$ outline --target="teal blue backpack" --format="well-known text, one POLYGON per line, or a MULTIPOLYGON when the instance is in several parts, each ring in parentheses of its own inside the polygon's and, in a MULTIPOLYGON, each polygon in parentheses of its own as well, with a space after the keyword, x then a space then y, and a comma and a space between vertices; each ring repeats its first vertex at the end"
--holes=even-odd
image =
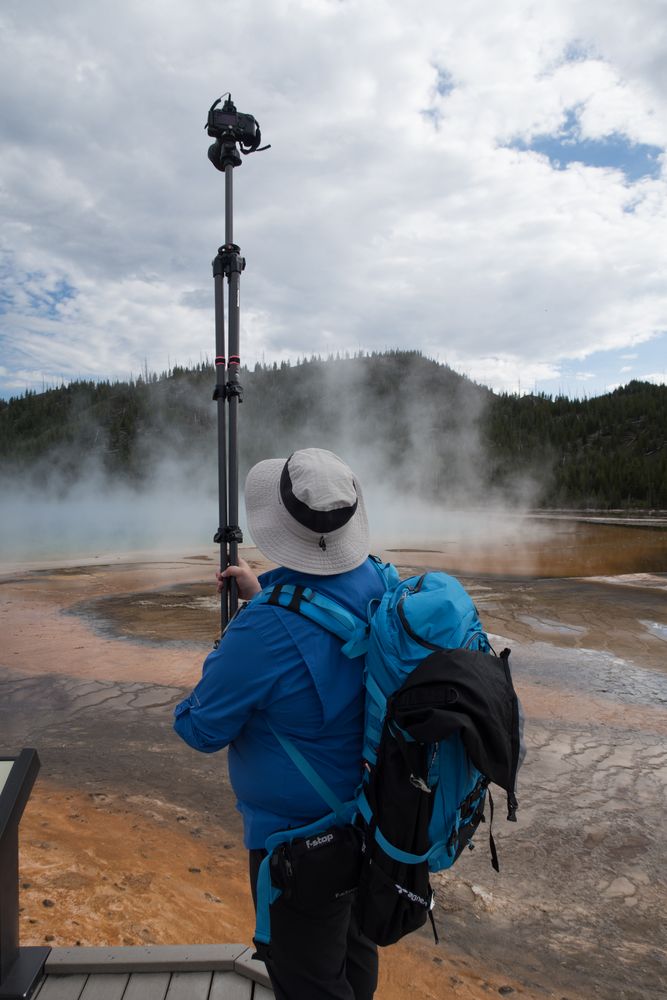
MULTIPOLYGON (((394 566, 374 560, 387 588, 383 598, 370 603, 365 621, 310 588, 280 584, 261 592, 252 602, 272 604, 303 615, 340 637, 347 657, 364 657, 365 715, 362 781, 353 800, 340 802, 292 742, 273 730, 282 747, 329 807, 329 812, 310 826, 278 832, 268 839, 258 878, 256 943, 259 947, 270 943, 270 905, 281 895, 322 893, 330 899, 356 892, 356 911, 362 931, 379 945, 389 944, 432 919, 433 899, 428 874, 450 867, 471 842, 485 812, 490 780, 500 784, 507 792, 508 819, 516 820, 516 776, 521 757, 520 709, 509 672, 509 649, 494 655, 470 596, 456 579, 438 571, 401 581, 394 566), (307 875, 299 880, 300 866, 307 875)), ((495 843, 489 831, 492 865, 498 871, 495 843)))

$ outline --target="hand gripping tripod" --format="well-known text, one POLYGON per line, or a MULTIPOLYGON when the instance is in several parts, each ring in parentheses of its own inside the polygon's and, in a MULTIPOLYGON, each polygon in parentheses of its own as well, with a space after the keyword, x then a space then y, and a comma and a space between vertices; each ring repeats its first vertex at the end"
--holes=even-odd
MULTIPOLYGON (((245 267, 245 260, 240 253, 240 247, 233 242, 233 168, 243 163, 238 149, 245 155, 260 150, 261 134, 258 123, 252 116, 238 113, 228 93, 221 111, 216 109, 222 97, 211 106, 205 128, 216 141, 209 147, 208 156, 215 168, 225 173, 225 240, 212 263, 215 295, 216 383, 212 398, 217 402, 219 525, 213 541, 220 546, 220 567, 222 571, 229 565, 238 565, 238 544, 244 540, 238 522, 238 405, 243 399, 243 390, 239 380, 240 356, 240 276, 245 267), (228 354, 226 350, 223 278, 228 280, 228 307, 229 323, 228 354)), ((223 581, 221 597, 221 632, 225 629, 238 609, 238 589, 235 579, 223 581)))

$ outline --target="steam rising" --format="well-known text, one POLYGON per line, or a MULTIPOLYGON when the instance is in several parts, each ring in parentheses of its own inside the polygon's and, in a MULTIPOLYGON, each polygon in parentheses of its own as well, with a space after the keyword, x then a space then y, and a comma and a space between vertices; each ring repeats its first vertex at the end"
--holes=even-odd
POLYGON ((217 523, 217 501, 207 490, 200 493, 187 487, 185 479, 175 463, 171 468, 163 467, 151 483, 138 488, 115 482, 106 477, 88 474, 65 490, 40 489, 15 483, 5 490, 0 501, 0 517, 2 521, 0 550, 2 558, 34 560, 64 558, 137 550, 173 550, 188 546, 201 546, 212 539, 217 523))
MULTIPOLYGON (((286 456, 300 447, 325 447, 337 453, 353 468, 362 485, 368 509, 374 550, 409 547, 442 549, 454 544, 476 550, 489 545, 520 544, 528 530, 524 515, 536 502, 539 479, 516 481, 506 490, 488 488, 489 457, 482 439, 481 422, 490 394, 457 376, 442 384, 443 367, 419 358, 419 364, 401 366, 382 358, 310 363, 277 374, 273 394, 252 375, 246 378, 246 398, 239 412, 241 484, 249 467, 261 458, 286 456)), ((212 539, 218 524, 215 406, 210 400, 210 386, 199 379, 179 382, 180 400, 190 401, 200 433, 173 421, 173 386, 168 381, 152 386, 151 421, 135 443, 134 475, 130 479, 108 470, 99 459, 100 448, 82 458, 63 448, 11 478, 4 473, 0 505, 2 557, 14 559, 66 558, 129 550, 213 550, 212 539)), ((103 432, 95 430, 94 438, 103 440, 103 432)))

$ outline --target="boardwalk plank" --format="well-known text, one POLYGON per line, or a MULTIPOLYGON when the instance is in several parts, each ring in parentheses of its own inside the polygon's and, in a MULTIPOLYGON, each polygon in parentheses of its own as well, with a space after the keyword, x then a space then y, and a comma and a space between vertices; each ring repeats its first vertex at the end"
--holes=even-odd
POLYGON ((46 963, 46 976, 39 988, 39 997, 33 1000, 254 1000, 275 1000, 265 965, 252 958, 253 950, 244 945, 190 945, 186 946, 134 946, 115 948, 94 947, 60 948, 53 949, 46 963))
POLYGON ((78 1000, 82 992, 88 977, 84 974, 68 975, 54 977, 48 975, 40 991, 40 1000, 78 1000))
POLYGON ((209 1000, 252 1000, 253 981, 249 979, 243 978, 235 972, 219 972, 214 974, 209 1000))
POLYGON ((266 987, 259 983, 255 984, 255 988, 253 996, 253 1000, 275 1000, 275 996, 272 990, 267 989, 266 987))
POLYGON ((248 950, 246 945, 239 944, 213 945, 203 945, 96 947, 82 946, 70 948, 53 948, 49 956, 45 967, 47 974, 95 973, 102 972, 110 973, 198 971, 223 971, 233 969, 235 959, 248 950))
POLYGON ((129 978, 127 974, 114 974, 101 974, 89 975, 81 996, 79 1000, 122 1000, 129 978))
POLYGON ((261 961, 253 958, 254 950, 248 947, 234 962, 234 969, 241 975, 246 976, 269 989, 271 989, 271 984, 265 964, 261 961))
POLYGON ((123 1000, 165 1000, 171 976, 169 972, 136 972, 131 975, 123 1000))
POLYGON ((177 972, 172 975, 167 994, 166 1000, 208 1000, 208 996, 212 978, 212 972, 177 972))

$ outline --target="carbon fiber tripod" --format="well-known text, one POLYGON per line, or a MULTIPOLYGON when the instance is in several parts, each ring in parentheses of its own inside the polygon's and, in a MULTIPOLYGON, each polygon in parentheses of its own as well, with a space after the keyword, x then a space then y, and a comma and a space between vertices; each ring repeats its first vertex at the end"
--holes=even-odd
MULTIPOLYGON (((238 113, 229 94, 221 110, 216 110, 220 97, 210 108, 205 128, 216 141, 209 148, 208 157, 217 169, 225 174, 225 241, 212 262, 215 294, 216 380, 213 397, 217 405, 219 526, 213 541, 220 546, 220 568, 238 564, 238 546, 243 540, 239 519, 238 407, 243 398, 243 389, 239 381, 240 359, 240 277, 246 263, 233 239, 233 169, 242 163, 242 155, 260 150, 261 134, 258 123, 252 116, 238 113), (228 340, 225 335, 224 278, 228 281, 228 340)), ((235 579, 223 581, 221 597, 221 634, 238 610, 238 589, 235 579)))

